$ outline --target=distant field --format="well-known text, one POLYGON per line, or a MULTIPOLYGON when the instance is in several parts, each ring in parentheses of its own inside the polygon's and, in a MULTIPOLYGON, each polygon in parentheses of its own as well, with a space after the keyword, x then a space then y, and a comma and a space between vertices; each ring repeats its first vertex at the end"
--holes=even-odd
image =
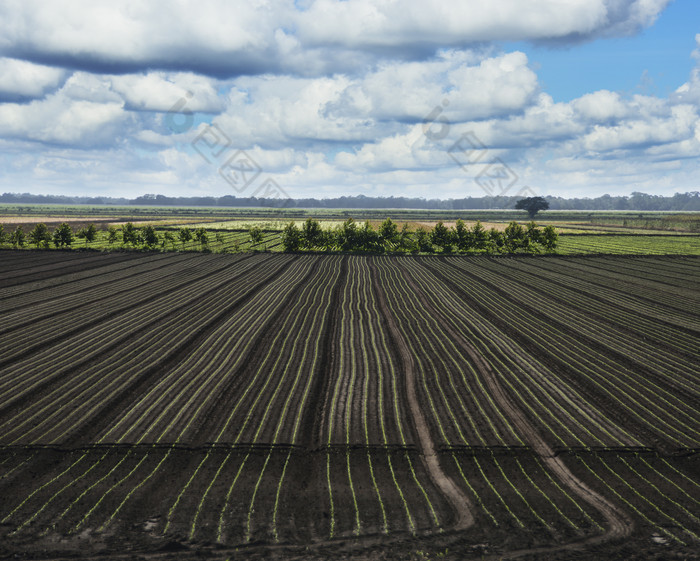
MULTIPOLYGON (((111 219, 115 221, 160 220, 181 219, 208 223, 214 221, 275 222, 286 223, 292 220, 304 220, 310 216, 320 220, 342 221, 350 217, 360 221, 381 221, 388 217, 398 222, 418 222, 453 221, 460 218, 466 221, 501 222, 528 219, 523 211, 495 209, 467 210, 359 209, 311 209, 295 208, 285 209, 263 208, 203 207, 179 207, 80 205, 69 206, 55 205, 30 205, 2 204, 0 208, 0 216, 10 216, 29 221, 30 217, 72 217, 107 221, 111 219)), ((700 212, 691 213, 648 211, 562 211, 550 210, 541 214, 537 219, 543 223, 558 222, 584 226, 616 226, 620 227, 663 230, 667 229, 700 232, 700 212)))
MULTIPOLYGON (((391 217, 400 227, 406 223, 412 231, 419 228, 431 229, 439 219, 451 228, 458 217, 471 226, 479 219, 485 227, 502 231, 511 219, 524 224, 529 221, 523 212, 504 210, 452 211, 388 210, 360 209, 353 210, 321 209, 259 209, 159 207, 117 207, 0 205, 0 222, 8 233, 20 225, 27 234, 37 222, 44 222, 53 230, 61 221, 67 221, 75 231, 93 222, 100 231, 96 240, 88 244, 76 239, 72 247, 102 250, 121 249, 121 243, 108 243, 106 230, 110 226, 131 222, 138 227, 153 224, 162 240, 157 248, 167 251, 195 251, 203 249, 196 243, 164 242, 163 237, 167 230, 176 235, 179 227, 204 228, 209 232, 208 250, 213 252, 282 251, 281 230, 291 221, 300 227, 308 216, 319 218, 323 228, 335 228, 350 216, 360 223, 367 219, 376 230, 384 218, 391 217), (253 244, 247 231, 254 226, 264 230, 264 240, 253 244)), ((560 234, 558 253, 569 255, 599 253, 624 254, 700 254, 700 213, 616 212, 546 211, 535 219, 540 226, 553 225, 560 234)), ((7 242, 2 247, 11 247, 7 242)))

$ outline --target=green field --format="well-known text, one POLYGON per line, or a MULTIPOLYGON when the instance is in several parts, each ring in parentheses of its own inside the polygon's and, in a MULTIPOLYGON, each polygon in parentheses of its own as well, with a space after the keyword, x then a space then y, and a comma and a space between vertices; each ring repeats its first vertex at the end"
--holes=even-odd
MULTIPOLYGON (((459 218, 472 225, 478 219, 488 228, 502 229, 510 220, 525 224, 528 220, 524 212, 512 210, 467 210, 461 211, 382 209, 298 209, 195 207, 24 205, 17 205, 0 205, 0 223, 4 228, 6 238, 0 247, 11 248, 9 234, 19 226, 27 235, 36 223, 43 222, 52 230, 64 220, 70 224, 74 232, 91 223, 98 228, 97 238, 89 244, 76 238, 70 247, 105 251, 125 249, 120 241, 109 243, 107 229, 111 226, 119 228, 128 221, 140 228, 150 223, 156 230, 160 240, 155 249, 162 251, 202 251, 233 253, 253 251, 282 251, 282 230, 290 221, 300 227, 305 219, 312 217, 320 221, 324 229, 337 228, 350 216, 359 223, 369 221, 375 229, 388 216, 401 227, 405 224, 413 231, 418 228, 431 228, 439 220, 450 226, 459 218), (204 246, 192 241, 183 244, 177 240, 177 230, 185 226, 191 229, 206 228, 209 242, 204 246), (263 241, 252 243, 249 232, 252 226, 263 230, 263 241), (176 238, 175 242, 167 242, 163 236, 169 231, 176 238)), ((680 213, 625 211, 546 211, 537 216, 539 226, 553 225, 560 235, 556 254, 673 254, 700 255, 700 213, 680 213)), ((25 248, 33 247, 26 243, 25 248)))
MULTIPOLYGON (((527 217, 524 211, 504 209, 454 210, 388 209, 261 208, 249 207, 207 207, 86 205, 54 205, 0 204, 0 217, 15 217, 19 220, 38 217, 68 217, 72 219, 125 221, 130 220, 187 220, 208 222, 240 220, 246 222, 278 222, 285 223, 291 220, 304 220, 310 216, 320 220, 331 220, 342 221, 350 217, 360 221, 380 221, 389 217, 398 222, 427 221, 452 221, 460 218, 464 220, 499 221, 523 220, 527 217)), ((537 217, 540 221, 565 223, 583 226, 614 226, 619 227, 700 232, 700 212, 630 211, 571 211, 548 210, 537 217)))
POLYGON ((563 235, 559 237, 559 243, 557 253, 570 255, 579 254, 633 254, 637 255, 646 254, 660 255, 669 254, 700 255, 700 236, 640 235, 615 234, 614 235, 563 235))

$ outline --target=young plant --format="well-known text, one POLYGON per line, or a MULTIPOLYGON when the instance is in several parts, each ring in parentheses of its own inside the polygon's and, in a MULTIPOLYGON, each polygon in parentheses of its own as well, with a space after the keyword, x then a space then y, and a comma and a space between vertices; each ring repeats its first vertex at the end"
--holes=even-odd
POLYGON ((32 231, 30 232, 29 237, 30 242, 36 245, 37 249, 41 245, 47 248, 49 243, 51 239, 51 236, 47 227, 44 223, 37 223, 32 231))
POLYGON ((178 238, 182 244, 183 250, 186 243, 192 240, 192 233, 190 229, 186 227, 183 227, 178 230, 178 238))
POLYGON ((52 239, 55 246, 63 248, 64 246, 69 248, 73 241, 74 236, 72 229, 68 223, 62 223, 54 230, 52 239))
POLYGON ((25 235, 23 231, 21 226, 17 226, 17 227, 10 235, 10 241, 15 248, 19 247, 23 247, 25 243, 25 235))

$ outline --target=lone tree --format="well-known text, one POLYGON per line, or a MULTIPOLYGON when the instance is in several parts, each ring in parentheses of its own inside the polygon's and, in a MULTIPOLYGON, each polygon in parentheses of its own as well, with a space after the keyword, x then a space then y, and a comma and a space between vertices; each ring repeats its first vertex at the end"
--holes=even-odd
POLYGON ((533 219, 539 211, 549 209, 549 204, 544 197, 537 196, 535 197, 527 197, 516 202, 515 209, 527 211, 530 218, 533 219))

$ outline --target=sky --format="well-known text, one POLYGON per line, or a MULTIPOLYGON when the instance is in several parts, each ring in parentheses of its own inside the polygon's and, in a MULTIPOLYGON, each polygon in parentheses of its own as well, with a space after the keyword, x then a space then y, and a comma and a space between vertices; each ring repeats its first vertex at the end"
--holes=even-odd
POLYGON ((128 197, 150 194, 170 196, 265 196, 279 199, 352 195, 438 198, 445 199, 489 195, 591 197, 642 192, 661 195, 700 190, 700 1, 688 0, 461 0, 430 3, 420 0, 137 0, 3 0, 0 4, 0 192, 128 197))

